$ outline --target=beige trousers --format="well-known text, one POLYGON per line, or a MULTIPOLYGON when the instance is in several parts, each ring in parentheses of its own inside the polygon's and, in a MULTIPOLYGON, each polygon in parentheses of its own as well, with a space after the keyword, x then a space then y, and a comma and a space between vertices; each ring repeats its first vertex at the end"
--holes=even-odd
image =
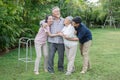
POLYGON ((43 45, 36 43, 35 43, 36 57, 34 69, 34 71, 39 71, 39 64, 42 56, 42 52, 44 56, 44 69, 47 69, 48 61, 48 50, 47 43, 43 44, 43 45))
POLYGON ((86 42, 85 43, 80 45, 80 48, 81 54, 83 58, 83 64, 82 71, 85 71, 86 72, 88 68, 90 68, 89 53, 90 48, 92 41, 90 40, 86 42))
POLYGON ((77 45, 71 47, 70 48, 66 46, 65 47, 66 54, 68 61, 67 68, 67 72, 72 72, 75 67, 74 68, 74 63, 77 50, 77 45))

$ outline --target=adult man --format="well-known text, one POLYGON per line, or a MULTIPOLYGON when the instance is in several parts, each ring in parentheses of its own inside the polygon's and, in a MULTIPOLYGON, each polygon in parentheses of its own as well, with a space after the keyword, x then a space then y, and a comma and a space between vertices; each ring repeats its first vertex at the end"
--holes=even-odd
MULTIPOLYGON (((59 71, 63 71, 64 69, 64 65, 63 67, 64 63, 64 52, 65 48, 64 50, 63 38, 59 36, 55 37, 48 37, 49 47, 49 52, 48 67, 48 72, 53 73, 54 73, 54 57, 57 50, 58 52, 58 69, 59 71)), ((59 16, 62 16, 60 15, 60 11, 59 7, 54 7, 52 10, 52 14, 54 18, 53 24, 51 25, 50 30, 52 34, 58 33, 59 32, 63 29, 64 25, 63 21, 65 20, 59 16)))
POLYGON ((81 18, 79 17, 75 17, 73 20, 73 25, 75 28, 77 32, 77 37, 79 38, 70 38, 66 36, 66 39, 75 41, 78 40, 79 40, 80 44, 80 48, 81 54, 83 57, 83 65, 81 73, 85 73, 90 66, 89 57, 88 53, 89 55, 89 50, 91 45, 92 39, 92 35, 89 29, 81 22, 81 18))

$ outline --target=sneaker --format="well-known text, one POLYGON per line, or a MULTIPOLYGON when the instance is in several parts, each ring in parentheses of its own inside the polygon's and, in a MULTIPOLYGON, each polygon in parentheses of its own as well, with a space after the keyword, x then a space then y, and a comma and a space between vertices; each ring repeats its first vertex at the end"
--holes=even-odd
POLYGON ((35 74, 38 75, 40 73, 36 71, 35 70, 35 74))
POLYGON ((64 72, 64 69, 57 69, 59 70, 57 71, 64 72))
POLYGON ((49 70, 47 71, 51 74, 54 74, 54 71, 49 71, 49 70))
POLYGON ((52 71, 50 74, 54 74, 52 71))
POLYGON ((79 72, 82 74, 83 74, 86 72, 84 71, 79 72))
POLYGON ((71 75, 71 72, 66 72, 65 76, 66 75, 71 75))

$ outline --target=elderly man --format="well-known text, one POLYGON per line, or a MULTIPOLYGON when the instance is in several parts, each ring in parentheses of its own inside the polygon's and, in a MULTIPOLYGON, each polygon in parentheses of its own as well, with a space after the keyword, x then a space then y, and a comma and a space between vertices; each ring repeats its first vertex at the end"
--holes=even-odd
MULTIPOLYGON (((65 48, 64 50, 63 38, 60 36, 56 36, 58 37, 48 37, 49 48, 49 52, 48 67, 48 73, 49 71, 52 75, 54 72, 54 57, 57 50, 58 52, 58 70, 60 71, 64 71, 64 65, 63 67, 64 63, 64 52, 65 48)), ((54 19, 53 23, 50 28, 51 33, 54 34, 59 32, 63 29, 64 25, 64 20, 61 16, 60 18, 61 14, 60 16, 60 11, 59 7, 54 7, 52 10, 52 14, 54 19)))

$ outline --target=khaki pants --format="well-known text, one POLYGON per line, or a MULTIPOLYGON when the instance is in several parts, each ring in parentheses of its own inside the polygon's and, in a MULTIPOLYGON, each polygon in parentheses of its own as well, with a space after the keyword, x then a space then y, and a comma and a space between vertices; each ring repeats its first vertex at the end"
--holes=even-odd
POLYGON ((67 68, 67 72, 72 72, 74 68, 74 62, 77 50, 77 45, 71 47, 70 48, 66 46, 65 47, 66 54, 68 61, 67 68))
POLYGON ((39 71, 39 64, 42 56, 42 52, 43 52, 44 58, 44 69, 47 69, 48 61, 48 50, 47 43, 43 44, 43 45, 36 43, 35 43, 36 57, 34 69, 34 71, 39 71))
POLYGON ((85 43, 80 45, 80 48, 81 54, 83 58, 83 64, 82 71, 85 71, 86 72, 88 68, 90 68, 89 53, 90 48, 92 41, 90 40, 86 42, 85 43))

